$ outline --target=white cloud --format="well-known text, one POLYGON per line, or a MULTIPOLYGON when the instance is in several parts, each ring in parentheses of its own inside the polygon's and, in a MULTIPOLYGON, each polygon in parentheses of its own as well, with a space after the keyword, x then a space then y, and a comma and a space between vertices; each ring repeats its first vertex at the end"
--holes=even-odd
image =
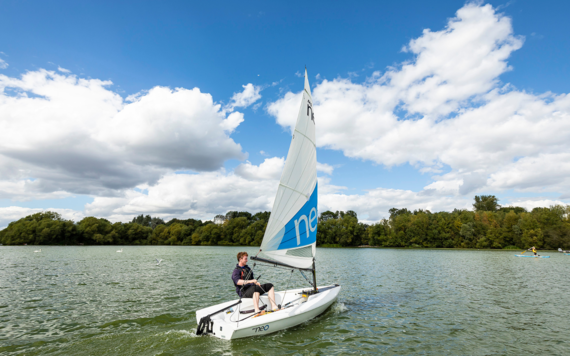
POLYGON ((197 174, 170 174, 163 177, 154 185, 146 187, 148 195, 133 191, 127 191, 122 197, 96 197, 92 203, 86 205, 86 214, 90 216, 105 216, 114 221, 126 221, 139 214, 149 214, 167 219, 175 217, 188 217, 210 220, 217 214, 223 214, 230 210, 235 210, 256 212, 270 210, 277 189, 278 179, 271 179, 267 176, 261 180, 247 179, 238 175, 221 170, 214 172, 204 172, 197 174))
POLYGON ((244 107, 244 108, 249 106, 261 98, 260 90, 264 89, 260 86, 255 86, 251 83, 241 86, 245 89, 241 92, 236 94, 235 92, 226 108, 228 111, 232 111, 238 107, 244 107))
POLYGON ((8 207, 0 207, 0 230, 4 229, 11 222, 16 221, 24 217, 40 212, 47 211, 51 211, 59 213, 64 219, 68 220, 79 221, 85 217, 82 212, 80 212, 70 209, 59 209, 55 208, 43 209, 26 208, 14 206, 8 207))
MULTIPOLYGON (((345 156, 367 160, 388 166, 409 163, 422 172, 433 175, 434 183, 426 186, 424 194, 439 195, 465 195, 481 191, 510 189, 521 190, 552 190, 570 193, 570 183, 568 179, 567 154, 570 150, 570 97, 565 94, 546 93, 542 95, 534 95, 500 83, 499 75, 513 69, 506 63, 511 53, 522 46, 524 38, 514 35, 510 18, 495 12, 492 6, 467 3, 441 31, 424 30, 421 36, 410 41, 404 48, 414 58, 396 67, 390 67, 384 73, 376 72, 362 84, 353 83, 350 79, 325 80, 314 87, 313 94, 318 146, 342 151, 345 156)), ((279 100, 268 105, 267 110, 281 126, 293 129, 301 93, 288 92, 279 100)))
POLYGON ((322 212, 328 210, 335 211, 339 210, 343 211, 352 210, 358 213, 359 220, 370 224, 389 217, 389 210, 392 208, 406 208, 412 211, 418 209, 429 210, 433 212, 442 211, 450 211, 454 209, 472 209, 472 204, 471 200, 452 197, 435 197, 408 190, 388 189, 379 188, 371 190, 364 194, 356 194, 352 195, 336 193, 326 194, 319 196, 319 211, 322 212))
POLYGON ((58 67, 58 71, 62 72, 63 73, 70 73, 71 71, 67 69, 63 68, 59 66, 58 67))
POLYGON ((555 200, 540 198, 534 199, 528 199, 514 200, 508 204, 502 205, 506 207, 510 206, 517 207, 522 207, 528 210, 526 211, 531 211, 535 208, 540 207, 548 207, 552 206, 559 205, 565 206, 567 204, 559 200, 555 200))
POLYGON ((8 63, 1 59, 0 60, 0 69, 6 69, 9 65, 8 63))
MULTIPOLYGON (((379 188, 360 194, 349 194, 349 188, 331 185, 331 177, 319 177, 319 210, 355 210, 363 221, 372 222, 389 216, 389 208, 427 209, 433 211, 471 208, 472 199, 463 195, 485 190, 554 191, 570 194, 569 172, 570 98, 565 94, 534 95, 500 83, 500 75, 511 70, 506 59, 523 44, 523 39, 514 35, 510 19, 498 13, 490 6, 471 3, 461 8, 442 31, 425 30, 421 36, 409 42, 404 48, 414 58, 382 73, 377 72, 361 84, 342 78, 322 81, 313 88, 318 146, 340 150, 347 156, 389 166, 410 163, 426 174, 431 174, 434 181, 419 192, 379 188)), ((92 194, 95 200, 86 206, 85 214, 109 218, 113 221, 126 221, 142 213, 165 218, 188 217, 207 219, 230 210, 262 211, 271 209, 284 161, 279 157, 268 158, 258 166, 245 162, 229 173, 220 168, 225 159, 246 159, 240 148, 229 136, 244 120, 243 114, 232 110, 252 105, 261 98, 261 88, 250 83, 223 108, 200 90, 154 88, 130 96, 125 100, 107 88, 112 82, 86 79, 40 70, 17 79, 0 76, 0 197, 16 199, 65 197, 72 193, 92 194), (173 169, 200 171, 195 174, 172 174, 173 169), (16 95, 7 94, 6 88, 17 89, 16 95)), ((281 126, 293 130, 302 94, 289 92, 266 108, 281 126)), ((529 208, 562 203, 558 200, 543 198, 512 200, 508 203, 529 208)), ((319 171, 332 175, 332 166, 319 163, 319 171)))
POLYGON ((233 132, 244 120, 244 117, 243 113, 236 112, 232 112, 234 113, 229 114, 227 118, 220 123, 220 125, 228 134, 233 132))
POLYGON ((269 114, 273 115, 276 119, 278 124, 284 127, 288 127, 292 134, 295 126, 298 112, 302 97, 302 91, 296 94, 289 92, 284 95, 284 97, 275 102, 274 102, 267 106, 267 110, 269 114))
POLYGON ((332 175, 334 168, 334 167, 328 164, 317 162, 317 171, 319 171, 329 175, 332 175))
POLYGON ((25 73, 20 79, 0 75, 0 145, 0 198, 24 199, 28 196, 36 199, 42 194, 58 194, 62 192, 81 194, 115 196, 122 190, 144 183, 154 183, 163 175, 174 170, 214 171, 220 168, 227 159, 245 159, 240 146, 228 136, 243 120, 243 114, 235 112, 227 116, 209 94, 203 93, 197 88, 192 89, 156 87, 131 98, 132 102, 128 103, 108 88, 112 82, 84 78, 43 70, 25 73), (3 187, 18 186, 14 193, 3 187))
POLYGON ((235 168, 235 174, 246 179, 251 180, 265 180, 270 179, 277 180, 280 178, 285 162, 285 158, 274 157, 265 159, 263 163, 258 166, 253 165, 249 162, 241 164, 235 168))

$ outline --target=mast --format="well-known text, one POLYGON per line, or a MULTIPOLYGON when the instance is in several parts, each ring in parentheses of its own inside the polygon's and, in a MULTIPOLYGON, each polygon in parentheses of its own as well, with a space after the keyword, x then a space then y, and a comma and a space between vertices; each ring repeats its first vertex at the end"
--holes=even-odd
POLYGON ((313 282, 314 292, 316 293, 318 292, 317 288, 316 275, 315 260, 313 257, 313 265, 312 269, 313 277, 313 282))

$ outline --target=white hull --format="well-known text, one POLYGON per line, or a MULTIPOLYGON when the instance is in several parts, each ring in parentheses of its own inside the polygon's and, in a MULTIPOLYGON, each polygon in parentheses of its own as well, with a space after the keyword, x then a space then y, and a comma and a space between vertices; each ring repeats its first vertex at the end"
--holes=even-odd
MULTIPOLYGON (((299 289, 277 292, 275 294, 277 304, 285 305, 293 301, 286 309, 256 317, 249 317, 253 314, 241 314, 240 311, 253 309, 252 299, 242 299, 242 303, 237 306, 231 307, 233 311, 228 313, 229 309, 210 317, 213 324, 211 335, 219 338, 228 340, 247 337, 266 335, 298 325, 323 313, 329 306, 335 302, 341 287, 337 285, 319 287, 319 293, 309 296, 307 300, 301 299, 295 300, 301 297, 301 292, 308 289, 299 289)), ((196 311, 197 322, 200 323, 201 318, 238 302, 238 299, 220 304, 196 311)), ((268 295, 262 295, 260 305, 264 303, 270 306, 268 295)))

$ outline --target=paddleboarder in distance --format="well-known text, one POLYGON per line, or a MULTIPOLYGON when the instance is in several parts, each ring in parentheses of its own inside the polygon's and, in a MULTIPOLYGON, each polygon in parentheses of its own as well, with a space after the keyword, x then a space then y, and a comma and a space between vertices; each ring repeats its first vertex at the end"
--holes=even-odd
POLYGON ((536 250, 535 246, 534 246, 528 249, 529 252, 531 249, 534 254, 534 256, 538 256, 537 253, 537 248, 536 250))
POLYGON ((257 280, 253 278, 253 271, 247 266, 248 258, 248 254, 245 252, 238 252, 237 257, 238 263, 232 274, 232 279, 235 286, 237 294, 242 298, 253 298, 254 309, 256 314, 260 314, 259 301, 260 296, 266 293, 268 294, 269 299, 273 311, 279 310, 279 308, 275 302, 274 286, 270 283, 260 284, 257 280))

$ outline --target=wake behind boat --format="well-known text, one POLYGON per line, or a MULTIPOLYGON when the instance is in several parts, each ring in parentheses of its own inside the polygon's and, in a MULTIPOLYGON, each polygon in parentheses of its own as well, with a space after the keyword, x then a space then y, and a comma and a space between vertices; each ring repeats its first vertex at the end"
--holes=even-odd
POLYGON ((310 87, 306 70, 301 106, 297 118, 296 125, 270 217, 258 254, 250 258, 256 262, 266 263, 275 267, 283 267, 292 272, 297 268, 312 287, 275 292, 275 299, 272 304, 268 295, 261 296, 260 301, 263 305, 277 304, 283 309, 263 314, 254 313, 253 299, 242 298, 202 309, 195 312, 198 324, 197 335, 207 334, 226 340, 267 334, 285 329, 302 323, 319 315, 335 302, 342 287, 335 285, 317 287, 315 261, 316 250, 318 185, 317 185, 315 125, 310 87), (312 281, 306 278, 302 271, 312 273, 312 281))

